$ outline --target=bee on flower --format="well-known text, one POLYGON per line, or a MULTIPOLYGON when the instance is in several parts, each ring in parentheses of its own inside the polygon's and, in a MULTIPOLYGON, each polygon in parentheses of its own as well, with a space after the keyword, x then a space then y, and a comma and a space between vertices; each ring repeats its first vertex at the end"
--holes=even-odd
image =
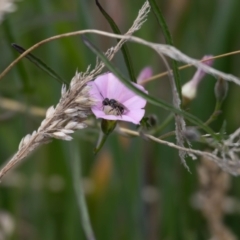
MULTIPOLYGON (((91 88, 89 93, 90 97, 94 99, 96 104, 93 105, 91 109, 93 113, 97 118, 101 118, 109 120, 117 120, 131 122, 135 124, 139 124, 145 113, 144 108, 147 102, 145 99, 137 95, 131 90, 126 87, 114 74, 110 73, 106 73, 99 76, 93 81, 88 84, 91 88)), ((136 87, 142 91, 147 93, 143 86, 135 83, 131 83, 136 87)))

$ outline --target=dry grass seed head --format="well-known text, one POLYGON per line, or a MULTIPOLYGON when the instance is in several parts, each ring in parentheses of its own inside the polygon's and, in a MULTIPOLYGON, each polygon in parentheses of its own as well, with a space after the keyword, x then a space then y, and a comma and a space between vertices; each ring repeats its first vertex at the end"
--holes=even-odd
MULTIPOLYGON (((93 99, 90 99, 88 92, 90 87, 85 84, 94 79, 102 70, 105 64, 97 59, 95 68, 90 72, 90 65, 84 73, 76 73, 70 83, 69 89, 67 89, 66 85, 63 85, 61 91, 61 98, 55 108, 52 106, 47 110, 45 119, 41 122, 40 126, 37 130, 23 138, 19 145, 18 151, 7 163, 0 171, 0 178, 21 160, 25 158, 35 149, 42 144, 50 142, 52 138, 56 138, 68 141, 73 138, 68 134, 72 134, 75 130, 87 127, 86 123, 83 122, 91 112, 91 107, 94 101, 93 99)), ((129 36, 140 29, 146 18, 150 8, 148 1, 146 1, 142 8, 141 8, 137 17, 132 26, 126 34, 129 36)), ((109 49, 105 54, 110 61, 116 53, 128 39, 121 39, 116 46, 109 49)), ((2 76, 7 73, 7 68, 2 74, 2 76)))

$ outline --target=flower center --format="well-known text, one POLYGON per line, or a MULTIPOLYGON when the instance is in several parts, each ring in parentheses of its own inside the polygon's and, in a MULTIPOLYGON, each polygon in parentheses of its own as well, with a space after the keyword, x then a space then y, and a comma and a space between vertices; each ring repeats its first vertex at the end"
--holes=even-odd
POLYGON ((104 106, 103 109, 104 113, 107 115, 111 115, 118 116, 119 115, 117 109, 110 107, 112 106, 106 105, 108 106, 104 106))
POLYGON ((122 104, 116 100, 115 99, 111 99, 105 98, 102 102, 103 106, 103 110, 106 115, 109 115, 122 116, 122 115, 126 109, 126 107, 122 104))

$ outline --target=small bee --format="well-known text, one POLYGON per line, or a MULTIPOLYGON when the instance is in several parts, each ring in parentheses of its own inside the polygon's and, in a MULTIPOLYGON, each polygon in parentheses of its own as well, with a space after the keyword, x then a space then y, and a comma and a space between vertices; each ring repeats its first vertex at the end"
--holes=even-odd
POLYGON ((112 108, 109 112, 109 113, 113 111, 114 111, 114 114, 115 112, 117 116, 122 116, 122 115, 127 108, 122 104, 117 101, 118 100, 106 98, 102 101, 103 107, 106 106, 110 106, 112 108))

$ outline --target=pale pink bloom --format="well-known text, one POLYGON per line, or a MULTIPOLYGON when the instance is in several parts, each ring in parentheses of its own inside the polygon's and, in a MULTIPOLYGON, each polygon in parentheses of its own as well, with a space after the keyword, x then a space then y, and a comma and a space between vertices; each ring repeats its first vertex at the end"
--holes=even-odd
MULTIPOLYGON (((193 78, 182 86, 182 93, 183 97, 184 97, 190 100, 194 99, 196 97, 198 86, 202 79, 205 75, 206 73, 202 70, 199 68, 194 75, 193 78)), ((211 66, 213 63, 213 59, 210 59, 210 60, 203 62, 205 64, 209 66, 211 66)), ((202 60, 205 60, 214 56, 211 55, 207 55, 203 57, 202 60)))
POLYGON ((137 83, 143 85, 144 85, 144 82, 143 81, 149 78, 153 75, 153 72, 151 67, 146 67, 142 69, 137 78, 137 83))
POLYGON ((14 4, 14 0, 0 0, 0 24, 3 19, 3 17, 5 13, 9 13, 14 11, 16 10, 16 6, 14 4))
MULTIPOLYGON (((139 124, 145 113, 144 107, 145 107, 147 101, 143 98, 137 95, 132 91, 125 86, 116 76, 111 73, 106 73, 99 76, 93 81, 87 84, 92 87, 90 89, 90 97, 95 100, 95 104, 91 108, 93 113, 97 118, 101 118, 111 120, 117 120, 131 122, 135 124, 139 124), (106 104, 105 105, 103 101, 107 99, 110 100, 115 100, 116 102, 115 108, 113 105, 106 104)), ((148 92, 141 86, 137 84, 131 83, 136 87, 146 93, 148 92)))

